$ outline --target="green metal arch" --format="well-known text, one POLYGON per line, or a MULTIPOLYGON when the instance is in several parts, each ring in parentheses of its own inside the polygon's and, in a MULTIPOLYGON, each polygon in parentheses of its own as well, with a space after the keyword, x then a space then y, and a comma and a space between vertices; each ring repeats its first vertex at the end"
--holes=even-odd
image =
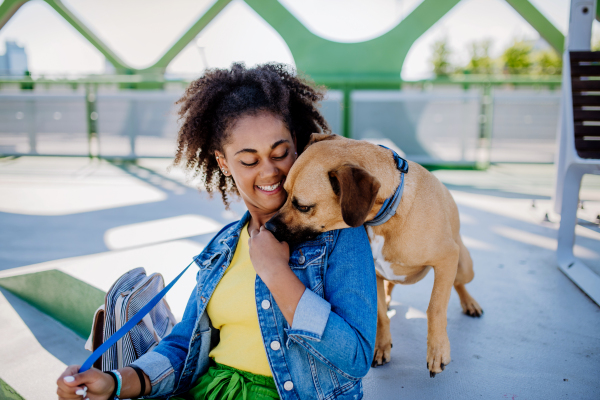
POLYGON ((563 53, 565 38, 563 34, 534 6, 527 0, 506 0, 532 27, 537 30, 541 37, 560 54, 563 53))
POLYGON ((396 26, 386 33, 376 38, 367 41, 355 43, 341 43, 328 40, 313 34, 292 14, 276 0, 246 0, 246 2, 282 36, 292 53, 299 69, 309 74, 317 81, 335 76, 352 80, 353 77, 359 78, 363 75, 377 76, 395 78, 399 76, 405 58, 412 45, 416 40, 461 0, 425 0, 409 15, 396 26))
MULTIPOLYGON (((375 86, 378 81, 400 81, 400 74, 406 55, 416 40, 456 5, 461 0, 425 0, 394 28, 379 37, 364 42, 352 43, 342 43, 330 41, 312 33, 291 13, 276 0, 244 0, 252 8, 281 35, 291 51, 298 69, 310 75, 317 81, 337 82, 341 85, 356 82, 371 83, 375 86)), ((232 0, 217 0, 163 55, 154 65, 144 69, 135 69, 127 64, 69 10, 60 0, 43 0, 49 5, 80 33, 114 65, 118 73, 149 75, 162 75, 171 62, 232 0)), ((561 53, 564 45, 564 36, 527 0, 506 0, 510 5, 531 24, 552 47, 561 53)), ((0 30, 7 22, 27 0, 4 0, 0 6, 0 30)))

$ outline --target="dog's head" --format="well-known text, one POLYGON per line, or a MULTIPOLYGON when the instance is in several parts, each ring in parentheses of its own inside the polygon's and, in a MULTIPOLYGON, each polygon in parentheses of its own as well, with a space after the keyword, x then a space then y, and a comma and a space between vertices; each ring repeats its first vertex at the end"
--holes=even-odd
POLYGON ((320 233, 331 230, 362 225, 373 206, 381 183, 363 168, 350 162, 347 156, 347 147, 352 141, 336 135, 313 134, 307 147, 289 171, 284 187, 288 194, 287 200, 278 213, 267 222, 266 226, 278 240, 290 243, 297 243, 313 239, 320 233))

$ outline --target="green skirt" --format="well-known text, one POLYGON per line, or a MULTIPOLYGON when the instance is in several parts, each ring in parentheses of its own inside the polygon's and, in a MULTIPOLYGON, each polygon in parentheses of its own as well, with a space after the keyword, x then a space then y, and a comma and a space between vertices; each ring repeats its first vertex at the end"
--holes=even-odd
POLYGON ((171 398, 174 400, 268 400, 279 399, 275 383, 272 377, 258 375, 221 364, 215 363, 216 365, 211 366, 206 373, 199 378, 188 392, 177 397, 171 398))

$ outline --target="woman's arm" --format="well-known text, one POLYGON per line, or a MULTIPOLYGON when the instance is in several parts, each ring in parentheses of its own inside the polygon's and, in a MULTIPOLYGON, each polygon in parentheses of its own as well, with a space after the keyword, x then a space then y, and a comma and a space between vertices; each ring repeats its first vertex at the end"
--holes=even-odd
POLYGON ((363 227, 344 229, 340 231, 333 250, 329 256, 324 285, 324 299, 317 295, 303 285, 288 266, 289 250, 285 256, 282 250, 287 249, 287 244, 277 242, 270 232, 264 231, 252 236, 250 252, 252 261, 259 275, 273 295, 278 305, 291 327, 287 332, 289 336, 287 346, 291 345, 292 341, 302 346, 315 357, 352 380, 365 376, 369 370, 374 352, 377 318, 377 299, 375 270, 368 238, 363 227), (252 250, 252 242, 260 238, 265 241, 252 250), (286 257, 284 266, 279 258, 286 257), (276 247, 285 245, 284 249, 276 247))
MULTIPOLYGON (((182 321, 175 325, 171 333, 165 337, 153 351, 146 353, 132 364, 142 369, 146 385, 145 395, 159 396, 172 393, 176 380, 181 374, 187 355, 189 343, 194 329, 197 315, 197 291, 194 289, 188 301, 182 321)), ((114 388, 114 381, 112 377, 95 368, 78 374, 79 366, 69 366, 57 381, 59 399, 82 399, 81 392, 86 387, 88 396, 97 399, 108 399, 114 388)), ((128 398, 140 396, 141 382, 133 368, 126 367, 120 370, 122 381, 121 398, 128 398)))
POLYGON ((172 330, 152 351, 147 353, 131 364, 140 368, 150 380, 151 392, 146 392, 153 396, 160 396, 171 393, 174 389, 175 385, 182 373, 187 355, 191 338, 196 325, 197 315, 197 290, 194 288, 187 303, 182 320, 174 326, 172 330))
POLYGON ((269 289, 282 313, 291 326, 296 308, 306 288, 305 286, 289 267, 289 245, 285 242, 279 242, 263 225, 259 231, 250 231, 249 247, 251 260, 254 268, 261 279, 269 289))

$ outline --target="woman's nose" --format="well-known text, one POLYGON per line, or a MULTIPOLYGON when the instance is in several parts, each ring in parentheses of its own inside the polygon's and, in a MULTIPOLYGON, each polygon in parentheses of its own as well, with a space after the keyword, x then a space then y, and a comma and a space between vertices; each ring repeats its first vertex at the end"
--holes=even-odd
POLYGON ((261 171, 261 175, 263 178, 267 177, 276 176, 279 174, 279 170, 277 166, 272 162, 265 162, 267 163, 263 163, 263 168, 261 171))

